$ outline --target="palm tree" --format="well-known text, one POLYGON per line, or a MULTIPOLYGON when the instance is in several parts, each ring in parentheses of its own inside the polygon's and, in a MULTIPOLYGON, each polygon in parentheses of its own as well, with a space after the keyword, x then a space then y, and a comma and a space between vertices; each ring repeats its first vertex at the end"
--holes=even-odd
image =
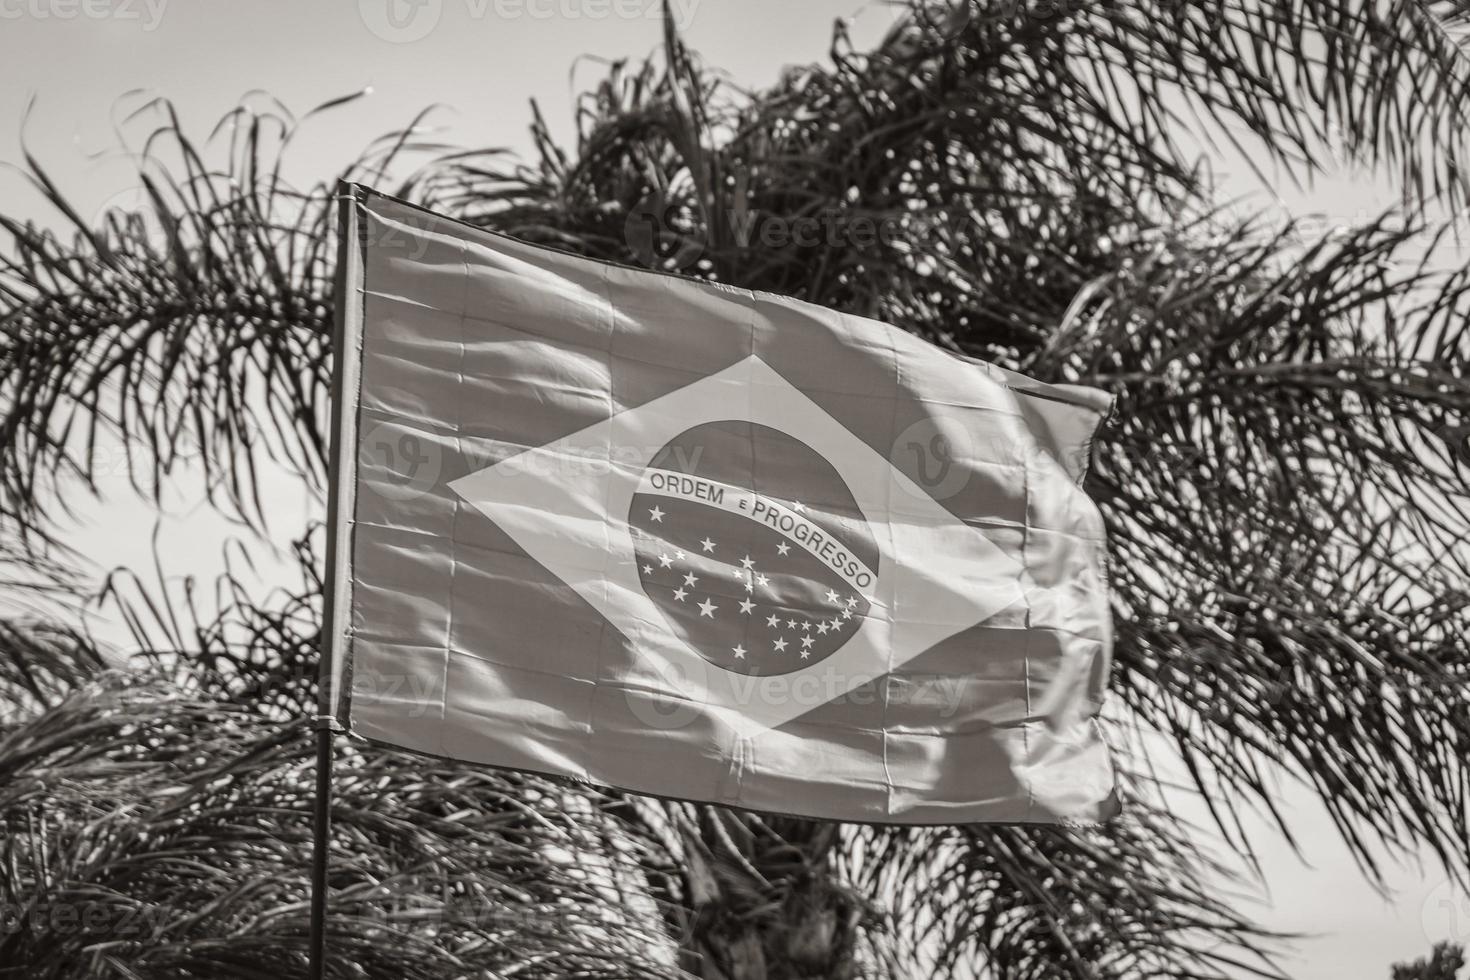
MULTIPOLYGON (((1047 379, 1102 385, 1120 396, 1088 486, 1109 522, 1118 641, 1109 724, 1128 778, 1129 815, 1104 830, 973 827, 899 829, 815 824, 639 799, 349 747, 338 786, 332 967, 336 976, 675 975, 734 978, 981 975, 1002 978, 1275 976, 1278 941, 1232 906, 1221 884, 1256 874, 1244 814, 1261 811, 1290 839, 1294 822, 1275 805, 1274 772, 1312 789, 1373 880, 1381 852, 1427 849, 1458 875, 1470 872, 1466 453, 1468 271, 1438 272, 1433 247, 1450 227, 1432 215, 1464 205, 1469 68, 1452 4, 1174 0, 912 3, 908 18, 873 52, 854 51, 839 23, 826 64, 792 70, 771 90, 742 94, 715 80, 669 31, 660 60, 615 66, 578 106, 575 146, 556 146, 537 113, 531 163, 488 152, 438 157, 391 190, 486 227, 604 259, 641 261, 889 320, 942 345, 1047 379), (1301 179, 1339 158, 1396 168, 1405 203, 1382 217, 1319 236, 1224 209, 1183 133, 1223 139, 1301 179), (763 246, 762 231, 808 217, 830 231, 807 244, 763 246), (1179 755, 1192 784, 1166 787, 1149 762, 1160 743, 1179 755), (1213 827, 1190 827, 1169 801, 1192 791, 1208 805, 1213 827), (650 212, 667 221, 652 239, 629 233, 650 212)), ((301 585, 258 597, 231 581, 219 616, 119 577, 103 593, 134 625, 139 669, 114 672, 82 632, 27 617, 0 630, 0 801, 4 907, 133 910, 140 939, 102 939, 37 913, 0 935, 0 960, 27 977, 253 976, 301 969, 309 788, 305 729, 320 612, 319 563, 310 538, 299 543, 301 585)), ((139 162, 148 213, 87 222, 32 159, 34 181, 74 227, 71 241, 0 217, 11 242, 0 259, 0 509, 28 561, 45 560, 62 488, 90 480, 88 442, 102 429, 129 440, 138 487, 156 493, 184 444, 199 445, 217 506, 259 527, 258 466, 285 466, 320 485, 330 358, 331 184, 289 189, 274 154, 298 125, 284 110, 234 112, 217 165, 163 105, 139 162)), ((412 126, 372 147, 344 175, 381 184, 416 140, 412 126)))

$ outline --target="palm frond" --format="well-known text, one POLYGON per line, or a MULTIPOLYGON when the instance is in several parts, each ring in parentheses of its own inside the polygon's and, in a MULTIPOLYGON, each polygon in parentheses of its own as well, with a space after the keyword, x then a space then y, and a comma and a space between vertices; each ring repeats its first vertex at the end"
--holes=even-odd
MULTIPOLYGON (((305 966, 311 833, 311 741, 305 721, 281 725, 249 710, 191 696, 159 678, 107 674, 17 726, 0 731, 0 899, 14 920, 0 936, 0 977, 51 978, 299 975, 305 966)), ((672 977, 674 951, 644 884, 638 858, 645 845, 605 814, 605 801, 531 780, 466 773, 392 751, 353 752, 337 782, 329 975, 409 978, 482 975, 624 977, 672 977)))
MULTIPOLYGON (((256 466, 268 460, 319 482, 324 472, 334 214, 329 181, 298 191, 281 177, 281 162, 299 123, 282 108, 239 108, 226 115, 205 144, 191 140, 170 104, 157 99, 132 114, 133 126, 154 121, 135 156, 146 209, 84 218, 35 158, 26 156, 31 182, 65 219, 72 238, 0 215, 0 228, 11 240, 0 261, 0 413, 0 508, 35 524, 77 481, 94 490, 94 449, 105 431, 121 439, 135 488, 156 498, 163 479, 194 460, 203 466, 211 498, 257 524, 264 513, 256 491, 256 466)), ((379 139, 343 171, 348 178, 380 174, 402 154, 420 146, 414 125, 379 139)))
POLYGON ((90 681, 108 667, 107 662, 87 636, 67 626, 41 621, 0 620, 0 728, 55 704, 77 688, 90 681))

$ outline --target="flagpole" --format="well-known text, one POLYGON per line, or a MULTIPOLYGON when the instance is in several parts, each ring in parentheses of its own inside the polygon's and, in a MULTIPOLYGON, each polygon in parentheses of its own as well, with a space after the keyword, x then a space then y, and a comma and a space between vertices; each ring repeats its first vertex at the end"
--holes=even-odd
POLYGON ((319 716, 316 721, 316 771, 313 824, 313 854, 309 946, 309 980, 323 980, 325 960, 328 848, 329 842, 333 751, 333 733, 331 719, 319 716))
POLYGON ((356 418, 345 406, 349 393, 346 377, 356 373, 355 335, 350 323, 361 312, 353 286, 360 280, 361 245, 356 208, 360 197, 357 185, 340 181, 333 197, 338 206, 338 250, 334 289, 333 363, 326 563, 318 686, 318 711, 315 717, 316 751, 308 970, 308 980, 324 980, 328 901, 327 871, 330 841, 334 736, 341 722, 343 707, 339 658, 348 654, 339 620, 347 605, 344 589, 351 560, 338 553, 348 539, 344 524, 352 511, 350 482, 343 480, 344 465, 355 439, 346 429, 356 418))

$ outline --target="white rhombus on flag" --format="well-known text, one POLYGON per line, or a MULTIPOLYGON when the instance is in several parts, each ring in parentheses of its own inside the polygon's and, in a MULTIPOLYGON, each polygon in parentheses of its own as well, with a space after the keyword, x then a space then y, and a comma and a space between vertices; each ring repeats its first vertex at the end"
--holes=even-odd
POLYGON ((962 525, 881 455, 865 445, 762 361, 754 356, 613 418, 455 481, 449 485, 633 641, 650 668, 745 736, 780 725, 853 688, 880 678, 941 641, 1022 600, 1018 563, 976 529, 962 525), (811 456, 795 474, 782 466, 799 446, 811 456), (736 478, 733 482, 700 476, 722 463, 736 478), (714 461, 712 454, 732 449, 736 458, 714 461), (835 514, 827 504, 835 498, 847 505, 835 514), (771 446, 776 459, 762 458, 763 446, 771 446))

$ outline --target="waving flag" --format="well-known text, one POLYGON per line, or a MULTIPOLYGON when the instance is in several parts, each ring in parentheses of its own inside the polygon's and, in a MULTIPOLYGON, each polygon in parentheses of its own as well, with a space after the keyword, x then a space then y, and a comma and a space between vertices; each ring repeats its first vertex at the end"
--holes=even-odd
POLYGON ((323 712, 358 736, 440 756, 584 780, 639 792, 818 818, 897 823, 1094 821, 1116 812, 1113 771, 1097 723, 1111 650, 1102 520, 1079 486, 1108 396, 1088 388, 1040 383, 936 348, 894 327, 780 297, 590 261, 488 233, 352 186, 345 206, 328 657, 323 666, 323 712))

